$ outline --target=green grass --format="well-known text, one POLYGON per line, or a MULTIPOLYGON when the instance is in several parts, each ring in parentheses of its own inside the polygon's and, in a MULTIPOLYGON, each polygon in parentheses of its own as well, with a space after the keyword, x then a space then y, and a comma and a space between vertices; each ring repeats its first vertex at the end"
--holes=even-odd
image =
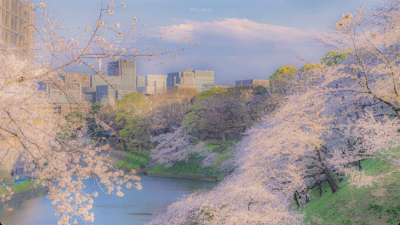
MULTIPOLYGON (((344 180, 339 185, 339 189, 336 193, 332 194, 328 185, 325 181, 322 186, 323 194, 319 200, 316 198, 310 201, 302 212, 306 213, 305 222, 312 224, 358 224, 362 225, 389 224, 400 224, 400 174, 393 174, 382 179, 377 183, 372 186, 367 186, 359 188, 351 185, 344 180)), ((367 175, 374 175, 387 172, 393 170, 394 166, 377 159, 370 159, 362 161, 362 166, 367 175)), ((316 190, 312 190, 312 194, 317 197, 316 190)))
POLYGON ((205 148, 207 150, 212 149, 214 153, 215 152, 220 152, 224 149, 225 149, 230 146, 231 146, 236 143, 240 141, 242 139, 233 139, 231 140, 227 140, 224 142, 218 141, 211 143, 206 143, 205 148))
POLYGON ((183 175, 200 176, 209 177, 213 177, 219 179, 223 178, 223 174, 215 168, 211 167, 202 167, 202 162, 204 158, 205 157, 200 157, 196 154, 192 154, 189 158, 188 162, 184 161, 177 162, 170 168, 166 169, 164 168, 164 164, 157 164, 152 167, 148 170, 148 173, 159 174, 166 174, 183 175))
POLYGON ((116 166, 121 169, 125 168, 132 169, 136 169, 147 165, 149 160, 150 151, 146 150, 145 150, 140 153, 134 152, 135 151, 130 152, 127 152, 126 157, 125 159, 118 159, 116 162, 116 166))
MULTIPOLYGON (((171 168, 165 169, 163 164, 157 164, 152 167, 147 171, 148 173, 159 174, 182 175, 198 176, 211 177, 215 178, 219 180, 223 178, 226 174, 220 171, 214 167, 202 167, 202 162, 205 157, 201 157, 196 154, 192 154, 187 162, 185 161, 175 162, 171 168)), ((228 149, 236 143, 240 141, 240 139, 235 139, 233 140, 227 140, 224 142, 218 141, 214 141, 210 143, 205 143, 205 150, 211 150, 220 154, 216 159, 218 160, 217 164, 222 163, 218 161, 226 160, 232 155, 228 149)), ((214 164, 216 164, 216 160, 214 160, 214 164)))
MULTIPOLYGON (((17 193, 29 190, 31 188, 34 186, 34 183, 29 181, 25 181, 9 186, 14 192, 15 193, 17 193)), ((0 194, 9 194, 9 193, 3 185, 1 188, 0 186, 0 194)))

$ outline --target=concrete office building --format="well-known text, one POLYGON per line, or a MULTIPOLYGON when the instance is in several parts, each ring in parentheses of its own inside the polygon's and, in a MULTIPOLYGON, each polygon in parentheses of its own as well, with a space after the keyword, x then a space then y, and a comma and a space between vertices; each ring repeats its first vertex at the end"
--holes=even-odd
POLYGON ((198 92, 202 92, 208 90, 213 87, 214 87, 214 71, 209 70, 205 69, 207 70, 194 70, 195 84, 198 88, 198 92))
POLYGON ((82 100, 85 101, 89 103, 94 103, 93 101, 95 89, 91 88, 91 77, 89 73, 83 73, 69 72, 65 72, 63 76, 63 78, 66 84, 73 83, 80 83, 81 87, 82 95, 82 100))
POLYGON ((168 73, 167 83, 167 87, 186 88, 191 88, 195 89, 199 92, 202 92, 209 89, 214 86, 214 72, 210 70, 199 70, 187 69, 181 71, 172 73, 168 73))
POLYGON ((52 84, 47 84, 47 92, 49 99, 50 103, 54 104, 54 106, 57 112, 63 115, 65 115, 76 110, 80 110, 80 104, 84 103, 82 96, 82 91, 80 83, 66 83, 65 86, 60 89, 58 85, 52 84))
POLYGON ((66 84, 67 83, 80 83, 81 85, 81 87, 91 87, 91 83, 90 74, 88 73, 67 72, 64 72, 63 78, 66 84))
MULTIPOLYGON (((93 100, 105 105, 108 104, 114 105, 116 99, 122 99, 125 95, 130 94, 136 91, 137 84, 136 65, 136 61, 121 60, 108 63, 108 76, 93 75, 91 78, 92 88, 96 91, 95 96, 93 100)), ((141 78, 139 78, 139 82, 141 82, 141 78)))
POLYGON ((33 30, 31 30, 31 25, 33 25, 34 19, 34 8, 33 4, 23 0, 0 0, 0 45, 3 44, 7 46, 17 46, 21 47, 24 46, 29 48, 33 47, 34 42, 33 37, 33 30))
POLYGON ((40 83, 39 91, 45 91, 49 99, 49 102, 53 104, 55 111, 63 115, 65 115, 76 110, 80 110, 84 105, 86 103, 93 103, 93 91, 90 86, 90 74, 86 73, 82 73, 64 72, 62 76, 61 76, 64 82, 57 85, 53 83, 40 83))
POLYGON ((168 76, 166 75, 149 75, 145 76, 145 86, 141 87, 137 87, 137 91, 140 93, 147 94, 151 94, 166 93, 167 85, 167 80, 168 76))
POLYGON ((98 85, 97 87, 96 85, 95 98, 95 102, 105 105, 109 104, 114 105, 115 101, 115 100, 117 97, 117 93, 115 89, 115 85, 114 87, 110 85, 98 85))
POLYGON ((108 67, 108 76, 116 76, 120 77, 120 82, 118 85, 129 87, 132 87, 132 90, 136 90, 136 61, 120 60, 119 61, 109 62, 108 67))
POLYGON ((267 88, 269 88, 269 80, 253 79, 249 79, 247 80, 242 80, 236 81, 236 85, 234 86, 245 85, 250 85, 259 86, 263 86, 267 88))

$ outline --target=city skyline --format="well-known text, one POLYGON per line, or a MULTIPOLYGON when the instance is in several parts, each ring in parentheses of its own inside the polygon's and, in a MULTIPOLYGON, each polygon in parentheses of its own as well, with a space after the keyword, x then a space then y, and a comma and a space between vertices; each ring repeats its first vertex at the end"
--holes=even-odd
MULTIPOLYGON (((136 16, 139 20, 139 24, 146 24, 143 28, 143 35, 156 41, 160 30, 164 24, 175 32, 168 34, 162 42, 162 46, 171 49, 179 43, 185 35, 189 36, 188 41, 199 41, 200 45, 183 52, 178 52, 178 58, 171 59, 167 57, 153 58, 151 62, 146 62, 141 59, 136 59, 143 62, 137 69, 137 74, 163 74, 170 71, 176 71, 187 68, 195 68, 204 70, 212 68, 218 75, 215 80, 215 85, 223 85, 234 86, 234 81, 244 79, 250 74, 252 79, 268 79, 278 67, 291 65, 301 67, 303 62, 296 57, 301 57, 317 63, 323 55, 331 49, 327 48, 320 44, 311 43, 310 36, 320 37, 320 34, 329 31, 328 25, 335 25, 343 13, 352 12, 363 5, 364 1, 359 0, 347 1, 342 0, 328 1, 322 1, 308 0, 299 2, 291 0, 279 1, 253 1, 246 3, 238 1, 215 1, 189 2, 180 0, 171 2, 153 1, 126 1, 127 7, 108 17, 116 23, 120 23, 122 27, 129 25, 136 16), (273 10, 277 8, 286 10, 273 10), (324 15, 322 20, 320 15, 324 15), (161 61, 165 65, 160 65, 161 61)), ((93 21, 87 18, 93 18, 100 4, 96 2, 78 2, 73 0, 68 2, 61 2, 54 5, 49 5, 48 9, 56 13, 70 29, 71 34, 79 33, 78 26, 93 25, 93 21), (81 5, 80 9, 70 10, 75 3, 81 5), (84 15, 80 10, 91 8, 84 15)), ((367 10, 377 6, 375 1, 366 1, 367 10)), ((89 72, 87 68, 81 67, 75 71, 82 72, 89 72)), ((147 43, 138 44, 138 48, 146 49, 147 43)), ((35 0, 34 4, 40 2, 35 0)))

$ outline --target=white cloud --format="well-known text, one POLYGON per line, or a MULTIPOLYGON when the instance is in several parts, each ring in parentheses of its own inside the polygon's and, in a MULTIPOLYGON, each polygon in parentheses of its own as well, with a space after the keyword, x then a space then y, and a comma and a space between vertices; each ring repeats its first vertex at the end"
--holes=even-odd
POLYGON ((199 40, 205 36, 216 36, 229 39, 234 39, 246 41, 260 40, 261 41, 284 42, 296 42, 300 38, 308 37, 317 34, 316 30, 302 30, 297 28, 280 26, 262 23, 258 23, 245 18, 241 19, 237 18, 226 18, 222 20, 215 20, 207 22, 198 22, 186 20, 184 23, 172 25, 169 29, 175 31, 172 33, 168 32, 166 40, 173 41, 181 41, 183 37, 187 35, 193 40, 199 40))

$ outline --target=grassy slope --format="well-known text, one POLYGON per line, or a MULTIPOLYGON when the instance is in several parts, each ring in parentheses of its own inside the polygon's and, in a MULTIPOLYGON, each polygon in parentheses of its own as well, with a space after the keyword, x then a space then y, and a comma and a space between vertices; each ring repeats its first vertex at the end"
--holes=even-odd
MULTIPOLYGON (((9 186, 14 192, 15 193, 17 193, 21 192, 26 191, 33 187, 34 183, 32 182, 27 181, 23 181, 13 185, 9 186)), ((10 193, 4 188, 6 187, 0 187, 0 194, 6 194, 10 193)))
POLYGON ((222 174, 216 169, 212 167, 202 167, 202 163, 203 157, 199 157, 196 155, 191 155, 188 161, 187 162, 183 161, 178 162, 174 164, 171 168, 165 169, 163 164, 157 164, 152 167, 148 170, 148 173, 157 174, 164 174, 187 175, 192 175, 209 177, 222 178, 222 174))
MULTIPOLYGON (((200 176, 213 177, 218 179, 222 179, 225 174, 221 172, 215 167, 202 167, 202 162, 205 157, 199 157, 196 153, 190 156, 188 162, 184 161, 176 162, 171 168, 165 169, 162 164, 157 164, 149 169, 147 173, 160 174, 167 174, 188 175, 193 175, 200 176)), ((228 140, 224 142, 206 143, 205 149, 220 153, 225 149, 241 140, 228 140)), ((226 156, 226 158, 220 157, 219 160, 225 160, 230 156, 226 156)))
POLYGON ((115 164, 116 164, 117 167, 123 169, 121 168, 135 169, 139 168, 139 167, 147 165, 149 160, 150 151, 145 150, 140 153, 134 152, 127 152, 126 154, 126 158, 122 159, 118 159, 115 164))
MULTIPOLYGON (((373 225, 378 224, 400 224, 400 174, 394 174, 386 178, 380 180, 380 182, 371 187, 369 186, 359 188, 349 185, 346 181, 340 182, 340 189, 333 195, 326 181, 323 185, 323 194, 320 200, 315 198, 308 204, 304 210, 306 213, 306 222, 313 224, 359 224, 365 225, 369 224, 373 225)), ((390 165, 376 159, 369 159, 362 162, 362 165, 367 174, 377 174, 387 172, 394 168, 390 165)))

